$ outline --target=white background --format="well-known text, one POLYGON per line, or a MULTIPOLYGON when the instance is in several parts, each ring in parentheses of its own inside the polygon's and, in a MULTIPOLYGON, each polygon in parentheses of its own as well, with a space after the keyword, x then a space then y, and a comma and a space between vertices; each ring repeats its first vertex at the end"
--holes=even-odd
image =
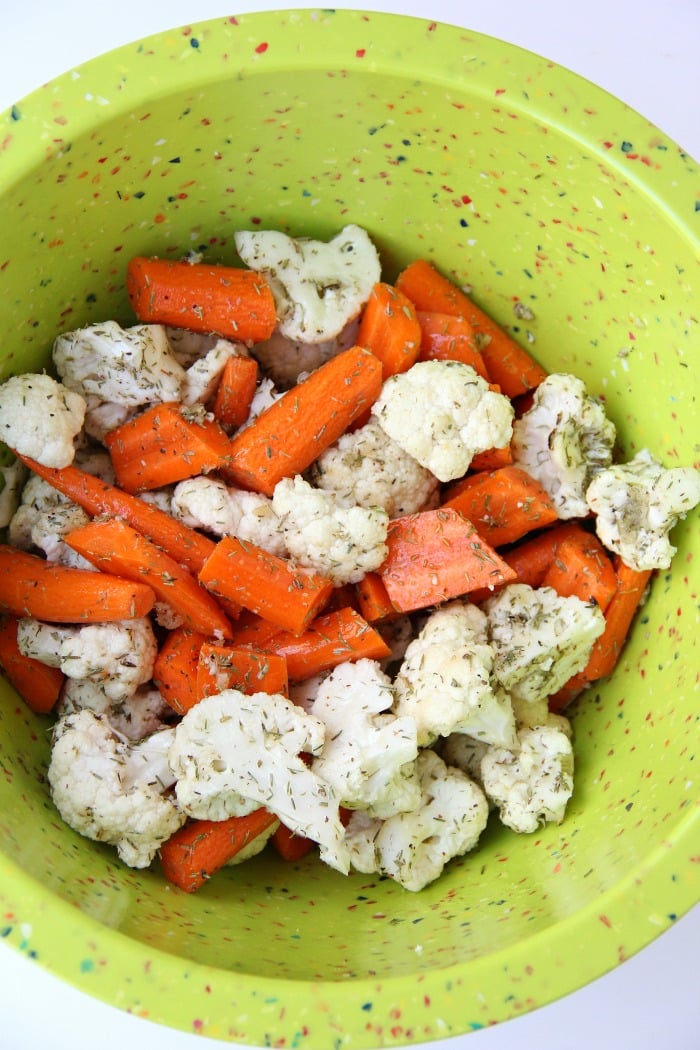
MULTIPOLYGON (((582 0, 578 4, 563 0, 387 0, 358 2, 333 5, 412 14, 460 24, 528 48, 582 74, 637 109, 700 161, 700 0, 582 0)), ((445 1050, 667 1050, 700 1050, 700 907, 612 973, 560 1001, 502 1025, 444 1042, 445 1050)), ((55 75, 110 48, 166 28, 222 15, 271 8, 275 1, 240 0, 239 4, 192 0, 4 0, 2 24, 3 47, 0 62, 0 111, 55 75)), ((233 1046, 161 1028, 102 1005, 47 974, 8 947, 0 943, 0 1044, 4 1050, 32 1050, 40 1046, 58 1050, 193 1050, 233 1046)), ((314 6, 291 1, 276 6, 314 6)))

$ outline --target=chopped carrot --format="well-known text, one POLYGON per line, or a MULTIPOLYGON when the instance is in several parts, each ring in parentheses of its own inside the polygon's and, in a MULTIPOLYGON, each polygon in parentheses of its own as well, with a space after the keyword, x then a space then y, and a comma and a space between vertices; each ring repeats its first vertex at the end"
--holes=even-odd
POLYGON ((496 470, 469 475, 451 487, 442 506, 457 510, 470 520, 482 538, 495 548, 515 542, 529 532, 546 526, 558 520, 557 510, 549 495, 533 477, 516 465, 512 464, 496 470))
POLYGON ((67 544, 99 569, 128 580, 146 582, 153 590, 158 600, 170 606, 190 629, 208 635, 231 636, 231 624, 219 604, 191 573, 153 543, 121 519, 96 519, 68 533, 64 538, 67 544))
POLYGON ((290 632, 280 632, 271 639, 269 645, 271 651, 285 657, 290 682, 298 682, 322 673, 348 661, 355 661, 361 658, 380 660, 390 655, 390 649, 382 637, 361 615, 351 607, 326 613, 314 619, 302 634, 296 636, 290 632))
POLYGON ((197 693, 197 679, 199 656, 202 645, 207 641, 206 636, 182 626, 169 631, 160 649, 154 664, 153 680, 163 698, 176 713, 185 714, 200 698, 197 693))
POLYGON ((231 459, 224 473, 236 484, 271 496, 278 480, 303 473, 325 448, 334 442, 376 399, 381 389, 382 369, 380 361, 369 351, 357 346, 340 353, 316 369, 305 379, 286 392, 250 424, 232 438, 230 447, 231 459))
POLYGON ((276 816, 264 808, 260 808, 245 816, 233 817, 221 821, 195 820, 185 825, 177 831, 159 849, 162 870, 167 880, 186 892, 194 892, 255 839, 268 830, 277 820, 276 816))
POLYGON ((604 613, 617 590, 617 577, 610 557, 597 536, 582 529, 579 535, 566 538, 558 545, 554 558, 540 585, 552 587, 561 597, 575 596, 586 602, 595 601, 604 613))
POLYGON ((251 543, 228 536, 219 541, 200 571, 199 579, 212 593, 228 598, 277 625, 296 634, 302 633, 327 602, 334 587, 330 579, 312 571, 296 567, 290 562, 274 555, 251 543))
POLYGON ((471 366, 485 380, 490 381, 490 377, 482 354, 477 344, 473 327, 465 317, 433 310, 417 310, 417 317, 421 330, 421 345, 419 357, 420 361, 433 360, 456 360, 471 366))
POLYGON ((248 609, 243 609, 233 628, 232 643, 235 647, 248 646, 265 651, 270 651, 270 647, 273 637, 281 632, 282 628, 248 609))
POLYGON ((645 594, 647 585, 652 575, 651 571, 637 571, 626 565, 619 557, 615 555, 613 563, 617 579, 617 589, 605 612, 606 627, 603 633, 596 641, 584 672, 589 681, 595 681, 610 674, 614 668, 629 631, 632 621, 645 594))
POLYGON ((355 586, 351 584, 343 584, 335 586, 325 607, 325 611, 328 612, 348 607, 351 607, 359 611, 359 608, 355 586))
POLYGON ((491 381, 499 385, 505 395, 512 398, 538 386, 547 375, 546 371, 500 326, 475 304, 467 295, 426 260, 418 259, 413 262, 400 273, 395 284, 414 304, 418 311, 437 311, 464 317, 473 328, 477 345, 481 352, 491 381))
POLYGON ((591 683, 583 671, 574 675, 555 693, 550 696, 548 700, 548 706, 551 713, 560 713, 566 709, 570 704, 580 696, 591 683))
POLYGON ((435 510, 425 511, 392 520, 389 525, 387 540, 389 554, 378 570, 392 603, 401 612, 407 612, 431 606, 483 587, 494 587, 515 578, 515 573, 478 533, 473 525, 456 509, 443 507, 435 510))
POLYGON ((356 340, 357 344, 371 351, 382 362, 382 377, 385 381, 389 376, 407 371, 417 360, 421 342, 421 331, 414 307, 410 300, 389 283, 379 282, 373 288, 362 314, 356 340))
POLYGON ((196 687, 196 693, 200 699, 217 694, 227 689, 234 689, 250 694, 258 692, 277 693, 288 696, 288 677, 286 659, 279 654, 256 651, 250 647, 223 646, 207 641, 202 644, 199 652, 196 687))
POLYGON ((237 355, 227 358, 217 390, 212 408, 213 415, 223 428, 229 433, 241 427, 248 417, 258 381, 259 367, 255 358, 237 355))
POLYGON ((60 668, 50 666, 23 653, 18 646, 18 621, 16 617, 6 617, 0 623, 0 665, 7 679, 30 709, 38 714, 45 714, 50 712, 58 701, 65 677, 60 668))
POLYGON ((314 841, 296 833, 280 823, 273 833, 270 840, 271 844, 281 858, 289 862, 294 862, 301 859, 314 849, 315 845, 314 841))
POLYGON ((2 544, 0 548, 0 610, 16 616, 26 616, 49 622, 62 623, 96 623, 144 617, 152 610, 156 599, 153 589, 145 583, 135 583, 107 573, 76 568, 51 563, 36 555, 2 544))
POLYGON ((104 440, 109 451, 119 486, 124 490, 132 494, 150 490, 223 467, 227 464, 231 452, 230 439, 223 428, 212 418, 176 402, 165 402, 147 408, 137 416, 108 432, 104 440))
POLYGON ((263 276, 252 270, 200 263, 140 257, 133 257, 128 264, 126 279, 127 294, 134 313, 140 321, 188 329, 195 332, 215 333, 240 342, 257 342, 270 338, 276 325, 275 303, 269 284, 263 276))
POLYGON ((508 466, 513 463, 513 456, 510 444, 499 449, 490 449, 477 454, 473 457, 469 468, 471 472, 477 473, 496 470, 502 467, 508 466))
POLYGON ((143 535, 150 539, 177 561, 192 571, 196 573, 215 547, 215 541, 182 524, 157 507, 125 492, 73 466, 62 468, 48 468, 27 457, 20 457, 29 468, 63 494, 79 505, 91 516, 108 515, 122 518, 143 535))
POLYGON ((381 623, 397 618, 400 614, 392 604, 381 576, 376 572, 369 572, 355 585, 360 614, 370 623, 381 623))

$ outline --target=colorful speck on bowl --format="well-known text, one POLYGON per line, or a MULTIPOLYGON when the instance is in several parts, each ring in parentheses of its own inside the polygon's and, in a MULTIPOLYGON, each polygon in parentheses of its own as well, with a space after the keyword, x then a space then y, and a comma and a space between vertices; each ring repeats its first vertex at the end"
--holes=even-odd
MULTIPOLYGON (((600 90, 539 57, 465 30, 416 19, 345 11, 305 10, 231 17, 166 32, 92 61, 38 90, 4 115, 0 141, 0 258, 3 374, 44 367, 57 332, 104 318, 131 320, 124 291, 125 266, 133 254, 179 255, 192 248, 214 261, 234 260, 233 230, 258 226, 328 238, 350 221, 364 225, 378 243, 388 276, 416 256, 425 256, 462 283, 551 369, 574 371, 607 402, 626 455, 646 445, 669 465, 692 464, 697 455, 699 191, 698 166, 659 130, 600 90), (532 309, 534 320, 519 319, 512 308, 516 297, 532 309)), ((574 713, 578 784, 564 824, 524 837, 493 827, 476 853, 454 863, 438 882, 418 895, 358 873, 345 879, 311 860, 294 866, 263 857, 223 873, 193 897, 166 885, 158 870, 135 872, 121 866, 112 851, 84 840, 61 823, 50 803, 45 780, 49 723, 33 716, 4 687, 0 723, 0 908, 5 941, 95 997, 174 1028, 238 1042, 322 1050, 400 1045, 457 1035, 527 1012, 596 978, 655 938, 698 900, 700 839, 693 757, 697 747, 697 516, 677 528, 674 571, 659 574, 615 676, 579 701, 574 713)))

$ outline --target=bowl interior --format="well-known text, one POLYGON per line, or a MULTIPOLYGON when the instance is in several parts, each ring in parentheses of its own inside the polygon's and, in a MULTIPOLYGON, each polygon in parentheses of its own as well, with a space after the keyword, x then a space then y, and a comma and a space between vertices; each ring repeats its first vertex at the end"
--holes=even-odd
MULTIPOLYGON (((43 368, 56 333, 107 317, 132 322, 122 286, 131 254, 179 255, 194 248, 213 261, 233 261, 233 231, 256 226, 327 238, 350 221, 365 226, 380 249, 388 279, 413 257, 424 256, 463 284, 551 370, 573 371, 607 402, 625 456, 645 445, 672 467, 696 459, 698 245, 691 231, 698 167, 658 130, 595 87, 536 56, 455 27, 388 15, 308 10, 237 17, 174 30, 96 60, 31 95, 7 114, 0 188, 0 228, 13 231, 0 249, 4 341, 2 375, 43 368), (517 319, 514 300, 531 307, 532 320, 517 319)), ((697 813, 691 807, 692 728, 696 723, 696 547, 690 518, 673 533, 679 549, 673 572, 659 575, 614 677, 588 693, 575 707, 577 784, 565 823, 525 837, 491 826, 476 853, 454 862, 439 881, 418 895, 357 873, 345 879, 312 860, 289 866, 263 856, 222 874, 191 898, 166 885, 157 870, 135 873, 61 824, 45 785, 49 723, 30 715, 4 684, 0 698, 0 826, 3 848, 0 888, 8 940, 91 993, 165 1023, 254 1044, 295 1030, 303 1046, 374 1045, 391 1031, 395 1043, 439 1038, 508 1017, 572 990, 645 944, 697 900, 697 813)))

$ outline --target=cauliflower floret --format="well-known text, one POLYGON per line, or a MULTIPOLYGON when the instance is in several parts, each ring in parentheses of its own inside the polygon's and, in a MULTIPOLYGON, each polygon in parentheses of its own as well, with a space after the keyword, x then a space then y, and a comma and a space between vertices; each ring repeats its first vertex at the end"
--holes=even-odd
POLYGON ((82 430, 86 408, 84 397, 47 375, 27 373, 7 379, 0 387, 0 439, 17 453, 31 458, 45 466, 60 468, 70 465, 75 457, 75 438, 82 430))
POLYGON ((507 445, 511 437, 514 410, 508 398, 490 390, 487 382, 470 366, 458 361, 419 361, 405 372, 391 376, 384 382, 381 393, 372 408, 372 416, 391 439, 443 483, 464 476, 476 453, 507 445))
POLYGON ((196 332, 188 329, 165 326, 165 331, 172 353, 184 370, 188 368, 214 348, 221 338, 218 334, 196 332))
POLYGON ((190 406, 197 404, 206 404, 215 393, 217 386, 227 362, 231 357, 242 356, 248 356, 247 350, 243 344, 231 342, 220 338, 203 356, 196 359, 186 370, 181 393, 180 399, 183 404, 190 406))
POLYGON ((123 405, 102 401, 90 395, 86 400, 87 407, 84 424, 84 431, 92 440, 103 443, 107 434, 112 430, 122 425, 137 415, 140 410, 123 405))
POLYGON ((261 494, 235 489, 216 479, 203 476, 198 476, 178 483, 174 488, 171 506, 172 515, 189 527, 204 529, 218 536, 230 535, 251 543, 275 555, 284 556, 286 549, 280 529, 280 522, 269 498, 261 494))
POLYGON ((693 468, 664 468, 647 449, 643 449, 626 464, 612 465, 597 474, 586 490, 586 503, 596 516, 596 531, 603 544, 621 557, 625 564, 638 571, 668 568, 676 551, 669 538, 670 530, 700 502, 700 473, 693 468))
POLYGON ((559 517, 563 519, 586 516, 588 512, 585 495, 590 482, 599 471, 610 465, 616 434, 615 426, 607 417, 600 401, 587 393, 584 383, 570 374, 556 373, 548 376, 536 389, 531 409, 514 423, 512 446, 514 462, 537 480, 554 502, 559 517))
POLYGON ((308 343, 289 339, 276 329, 270 339, 254 344, 249 351, 261 365, 266 375, 281 392, 289 389, 301 380, 302 376, 311 372, 344 350, 353 346, 359 325, 358 320, 353 320, 333 339, 321 342, 308 343))
POLYGON ((463 771, 447 766, 435 752, 428 749, 418 754, 417 765, 421 786, 421 802, 412 812, 397 814, 382 822, 361 810, 353 812, 346 830, 347 841, 353 866, 361 872, 382 874, 391 877, 409 891, 418 891, 439 877, 448 861, 474 848, 487 823, 489 808, 483 792, 463 771))
POLYGON ((349 860, 338 809, 339 802, 331 786, 310 770, 300 756, 302 752, 318 755, 326 735, 323 723, 301 710, 280 694, 257 693, 248 695, 232 689, 204 699, 189 710, 176 728, 169 761, 177 777, 176 794, 181 810, 196 818, 220 820, 235 815, 244 815, 261 806, 268 807, 289 829, 318 843, 322 860, 346 874, 349 869, 349 860))
POLYGON ((378 508, 352 507, 339 506, 331 494, 314 488, 300 476, 279 481, 272 495, 272 508, 279 519, 285 546, 289 554, 299 565, 313 569, 333 580, 335 586, 357 582, 368 572, 377 569, 386 558, 388 551, 386 541, 389 519, 385 511, 378 508))
POLYGON ((179 401, 185 376, 184 370, 173 354, 164 328, 159 325, 139 325, 124 329, 115 321, 106 321, 60 335, 54 341, 53 360, 57 371, 66 386, 86 398, 91 397, 98 401, 132 408, 156 402, 179 401))
POLYGON ((515 749, 489 748, 481 762, 481 780, 486 795, 498 809, 500 821, 517 833, 531 833, 546 822, 561 823, 574 786, 574 758, 570 737, 557 723, 518 729, 518 744, 515 749))
POLYGON ((279 329, 284 336, 300 342, 315 343, 335 339, 348 323, 358 316, 366 303, 373 286, 381 279, 381 266, 377 250, 364 229, 351 223, 329 242, 301 238, 295 239, 279 231, 237 231, 234 236, 238 254, 248 267, 267 276, 275 300, 279 329))
POLYGON ((248 426, 268 408, 284 395, 275 386, 271 378, 264 377, 258 384, 252 401, 247 419, 239 429, 241 430, 248 426))
MULTIPOLYGON (((480 786, 482 786, 481 771, 481 762, 484 756, 490 749, 491 745, 463 733, 453 733, 441 742, 438 750, 441 757, 447 765, 461 770, 465 773, 480 786)), ((517 741, 517 737, 514 733, 514 741, 517 741)))
POLYGON ((48 778, 53 802, 64 821, 84 837, 115 846, 120 859, 129 867, 142 868, 150 864, 159 848, 185 821, 185 814, 179 811, 171 798, 164 794, 172 785, 174 779, 167 760, 173 729, 164 729, 137 744, 130 745, 119 738, 105 718, 89 710, 83 710, 60 719, 55 728, 48 778))
POLYGON ((61 626, 43 623, 31 618, 21 618, 18 624, 18 645, 22 653, 53 667, 59 667, 68 678, 87 679, 97 684, 112 702, 120 702, 132 696, 138 687, 151 679, 157 651, 157 644, 150 621, 145 617, 113 622, 80 626, 61 626))
POLYGON ((317 487, 332 493, 342 502, 367 507, 382 507, 392 519, 424 509, 438 488, 438 479, 388 436, 376 420, 371 419, 365 426, 341 436, 336 443, 327 448, 310 468, 309 480, 317 487))
POLYGON ((575 596, 561 597, 550 587, 534 588, 514 582, 483 604, 489 623, 489 636, 495 652, 494 673, 506 690, 523 702, 537 702, 556 692, 571 676, 584 669, 594 643, 606 626, 603 614, 595 602, 587 603, 575 596))
POLYGON ((434 612, 408 647, 394 684, 396 693, 395 714, 413 718, 417 726, 419 747, 429 746, 439 737, 461 732, 486 742, 510 746, 515 742, 515 722, 509 698, 493 675, 494 653, 487 638, 487 617, 479 608, 467 602, 453 601, 434 612))
POLYGON ((36 515, 31 526, 31 540, 33 545, 43 551, 48 561, 71 567, 94 570, 94 565, 67 545, 63 539, 69 532, 88 523, 89 517, 81 507, 69 501, 64 501, 36 515))
POLYGON ((117 733, 132 741, 141 740, 164 727, 173 714, 172 709, 163 698, 158 689, 148 684, 138 687, 132 695, 119 702, 113 702, 97 682, 86 679, 69 679, 65 682, 56 712, 59 718, 87 709, 106 718, 117 733))
POLYGON ((391 682, 374 660, 361 659, 338 666, 322 682, 309 712, 325 724, 325 742, 320 754, 312 762, 312 770, 333 787, 343 806, 350 809, 364 809, 374 816, 382 818, 417 807, 421 796, 415 762, 418 752, 415 722, 410 717, 398 718, 390 712, 394 697, 391 682))
POLYGON ((21 497, 27 474, 27 470, 19 460, 15 460, 7 465, 0 466, 0 528, 5 528, 9 526, 20 504, 21 497))

